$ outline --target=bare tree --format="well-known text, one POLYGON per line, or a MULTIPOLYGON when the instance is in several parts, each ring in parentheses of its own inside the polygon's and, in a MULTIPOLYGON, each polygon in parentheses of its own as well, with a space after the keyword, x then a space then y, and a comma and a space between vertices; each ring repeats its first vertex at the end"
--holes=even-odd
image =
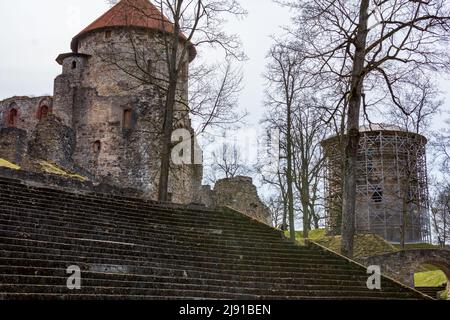
POLYGON ((274 108, 277 114, 281 116, 282 123, 284 127, 282 131, 286 161, 286 166, 283 171, 286 177, 287 193, 287 210, 289 223, 290 239, 295 242, 296 236, 295 230, 294 203, 294 166, 293 135, 293 115, 296 107, 296 99, 300 90, 304 88, 300 74, 300 68, 301 62, 300 57, 288 50, 282 46, 276 45, 271 49, 269 54, 270 60, 266 73, 266 77, 271 87, 267 92, 267 104, 270 108, 274 108))
POLYGON ((342 253, 351 257, 353 253, 353 239, 355 231, 356 182, 355 173, 360 121, 362 117, 370 121, 368 107, 381 104, 394 106, 407 115, 412 111, 406 108, 408 101, 402 95, 409 83, 408 90, 424 87, 423 76, 435 72, 449 72, 449 49, 450 11, 448 2, 441 0, 420 1, 400 0, 393 1, 379 0, 344 1, 340 0, 322 0, 290 1, 279 1, 293 8, 298 13, 294 19, 296 26, 292 33, 301 45, 299 49, 308 57, 316 62, 316 74, 323 80, 325 85, 341 83, 338 79, 345 80, 348 84, 348 91, 342 96, 342 100, 347 100, 346 121, 345 163, 342 214, 342 253))
POLYGON ((189 84, 189 104, 190 112, 197 126, 196 130, 197 134, 205 133, 209 129, 227 129, 239 127, 248 114, 246 110, 237 110, 239 105, 238 97, 243 88, 243 73, 241 68, 234 67, 232 61, 227 59, 224 64, 220 63, 216 63, 209 65, 202 61, 195 64, 190 73, 189 84))
POLYGON ((432 145, 434 149, 434 154, 437 164, 438 162, 439 169, 442 174, 444 181, 450 178, 450 118, 445 121, 446 126, 437 132, 434 132, 434 140, 432 141, 432 145))
POLYGON ((303 223, 303 236, 308 239, 311 224, 314 220, 314 226, 318 229, 321 218, 318 211, 319 191, 319 185, 324 163, 324 158, 320 143, 324 140, 327 133, 327 128, 324 124, 324 113, 318 101, 311 97, 312 93, 303 93, 301 96, 300 106, 294 116, 293 122, 294 128, 294 135, 293 139, 294 147, 294 182, 299 193, 303 223))
MULTIPOLYGON (((143 16, 151 20, 158 21, 160 31, 155 39, 159 43, 153 48, 142 48, 139 37, 130 32, 126 40, 131 46, 132 50, 128 53, 128 59, 124 59, 123 46, 117 46, 103 54, 104 59, 116 68, 121 70, 136 82, 137 86, 144 85, 153 85, 159 90, 162 103, 161 108, 162 114, 159 188, 159 201, 168 201, 168 185, 171 162, 172 136, 175 124, 180 121, 179 117, 186 117, 186 113, 180 112, 178 105, 184 106, 190 113, 198 115, 206 119, 201 130, 214 123, 214 119, 223 116, 229 121, 234 119, 224 112, 224 106, 230 103, 226 97, 237 92, 230 89, 235 87, 236 83, 240 81, 229 64, 224 73, 218 90, 211 90, 218 95, 214 98, 195 96, 196 101, 202 101, 211 112, 207 115, 205 109, 198 107, 190 109, 186 94, 187 88, 182 85, 186 81, 188 65, 196 49, 203 45, 207 45, 222 50, 227 58, 240 60, 245 57, 241 51, 238 37, 234 35, 228 35, 223 29, 227 17, 238 17, 246 14, 239 4, 237 0, 197 0, 193 1, 177 0, 153 0, 159 11, 158 15, 150 14, 141 7, 142 1, 121 0, 129 7, 143 16)), ((212 73, 211 69, 195 72, 212 73)), ((203 95, 212 93, 204 90, 203 95)), ((132 17, 128 17, 128 21, 132 21, 132 17)))
POLYGON ((440 246, 444 247, 450 239, 450 185, 443 185, 441 184, 438 188, 436 195, 432 200, 431 211, 431 216, 432 226, 434 230, 437 240, 440 246))
MULTIPOLYGON (((435 84, 429 79, 418 83, 412 80, 410 81, 410 85, 405 87, 405 91, 401 93, 408 103, 405 107, 406 113, 397 108, 391 109, 388 118, 391 122, 399 125, 406 131, 420 134, 424 134, 429 126, 432 117, 439 111, 442 101, 437 100, 438 93, 435 84), (416 88, 419 83, 420 87, 416 88)), ((416 141, 411 139, 407 141, 406 154, 403 159, 399 158, 402 164, 400 167, 400 173, 402 178, 401 185, 401 190, 398 190, 399 200, 402 204, 400 235, 400 244, 402 249, 405 249, 406 238, 407 230, 411 221, 409 214, 410 208, 414 206, 419 207, 419 204, 427 199, 420 199, 420 194, 413 192, 412 188, 417 187, 418 175, 418 167, 423 165, 417 161, 421 158, 417 156, 417 146, 421 145, 416 141)))
POLYGON ((295 240, 295 211, 301 212, 304 237, 308 237, 312 220, 317 228, 321 220, 318 209, 320 175, 323 163, 323 157, 321 152, 320 143, 325 136, 327 127, 324 121, 326 110, 315 96, 317 85, 316 79, 309 74, 306 64, 307 60, 297 51, 291 49, 289 45, 279 43, 272 48, 269 54, 269 62, 266 73, 266 77, 268 81, 267 92, 267 106, 269 110, 265 122, 269 129, 277 129, 280 133, 280 141, 279 146, 282 158, 276 174, 272 176, 272 183, 280 188, 281 195, 286 201, 287 213, 291 238, 295 240))

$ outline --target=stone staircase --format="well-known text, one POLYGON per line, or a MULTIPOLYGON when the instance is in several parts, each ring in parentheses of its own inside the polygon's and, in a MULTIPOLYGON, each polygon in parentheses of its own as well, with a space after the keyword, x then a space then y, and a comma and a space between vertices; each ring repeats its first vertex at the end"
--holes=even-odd
POLYGON ((381 291, 371 291, 366 288, 366 270, 361 266, 313 244, 301 247, 286 240, 281 232, 231 210, 215 211, 200 208, 160 204, 136 199, 92 193, 74 193, 55 189, 29 186, 17 180, 0 178, 0 299, 375 299, 422 299, 427 297, 384 277, 381 291), (72 291, 67 288, 67 267, 78 265, 82 272, 82 288, 72 291))
POLYGON ((447 286, 445 285, 441 285, 443 286, 435 287, 416 287, 415 289, 429 296, 434 298, 438 298, 438 294, 443 291, 445 291, 447 286))

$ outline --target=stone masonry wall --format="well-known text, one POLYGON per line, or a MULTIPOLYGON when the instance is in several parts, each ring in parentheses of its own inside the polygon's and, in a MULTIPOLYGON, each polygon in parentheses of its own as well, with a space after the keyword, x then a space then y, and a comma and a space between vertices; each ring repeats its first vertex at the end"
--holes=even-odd
POLYGON ((26 142, 27 132, 24 130, 16 128, 0 128, 0 157, 13 163, 20 165, 27 152, 27 146, 26 142))
POLYGON ((207 186, 203 186, 202 195, 202 200, 204 204, 212 203, 214 207, 227 206, 246 214, 266 224, 271 225, 270 213, 268 208, 263 204, 258 195, 257 189, 253 182, 252 178, 248 177, 239 176, 232 178, 224 179, 217 181, 212 192, 207 186))
MULTIPOLYGON (((143 190, 147 197, 155 199, 157 195, 157 184, 159 180, 160 150, 160 134, 162 126, 162 111, 164 96, 154 82, 147 84, 127 74, 126 70, 139 77, 148 75, 140 75, 136 65, 150 68, 151 74, 156 78, 165 78, 165 65, 161 58, 163 51, 156 33, 143 30, 125 30, 116 28, 106 37, 104 31, 91 32, 80 40, 77 54, 63 55, 63 73, 55 81, 55 96, 54 112, 75 130, 77 144, 74 154, 75 162, 105 182, 143 190), (133 45, 143 52, 139 61, 135 61, 133 45), (125 112, 132 114, 125 124, 125 112), (128 37, 133 36, 133 43, 128 37)), ((179 167, 173 166, 170 182, 170 190, 173 202, 186 203, 197 202, 202 176, 202 169, 195 165, 184 165, 179 167)), ((178 119, 175 124, 175 128, 184 128, 191 130, 188 113, 183 103, 176 106, 178 119)), ((179 97, 180 101, 187 101, 187 77, 180 84, 179 97)), ((188 72, 187 59, 184 74, 188 72)))
POLYGON ((53 103, 51 96, 45 96, 41 97, 14 97, 1 101, 0 102, 0 128, 6 128, 11 126, 8 124, 9 113, 11 109, 16 109, 18 112, 17 120, 14 127, 26 131, 28 137, 31 135, 39 121, 39 109, 43 106, 47 106, 51 111, 53 103))

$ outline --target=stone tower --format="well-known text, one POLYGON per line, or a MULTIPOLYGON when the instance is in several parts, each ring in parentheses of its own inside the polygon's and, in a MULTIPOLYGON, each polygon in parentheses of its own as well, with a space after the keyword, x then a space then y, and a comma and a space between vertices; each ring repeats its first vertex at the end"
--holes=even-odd
MULTIPOLYGON (((357 184, 356 207, 356 229, 358 233, 375 233, 387 240, 396 243, 400 242, 403 222, 406 226, 405 242, 430 242, 430 229, 428 213, 428 189, 426 161, 426 148, 427 140, 424 136, 408 131, 396 126, 383 124, 375 124, 370 127, 360 127, 361 134, 358 151, 356 174, 357 184)), ((326 159, 326 188, 325 197, 329 231, 333 234, 340 234, 342 205, 342 151, 339 137, 335 136, 329 138, 322 142, 326 159)))
MULTIPOLYGON (((167 78, 163 35, 171 32, 172 24, 147 0, 122 0, 73 38, 71 45, 72 52, 58 56, 57 61, 62 67, 62 74, 55 79, 53 103, 53 112, 75 131, 77 143, 74 154, 74 161, 98 177, 110 183, 142 190, 151 198, 156 198, 160 159, 160 137, 164 100, 163 80, 167 78)), ((173 202, 188 203, 197 201, 202 179, 202 165, 187 165, 173 166, 170 181, 170 190, 173 202)), ((196 52, 194 46, 181 37, 179 42, 180 50, 187 49, 189 53, 182 65, 183 69, 178 91, 175 128, 182 128, 193 133, 187 109, 189 63, 195 58, 196 52)))

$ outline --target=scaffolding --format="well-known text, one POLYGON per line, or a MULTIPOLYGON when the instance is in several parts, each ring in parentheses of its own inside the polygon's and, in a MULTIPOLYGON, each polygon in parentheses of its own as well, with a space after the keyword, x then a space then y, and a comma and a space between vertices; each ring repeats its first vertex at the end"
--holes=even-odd
MULTIPOLYGON (((356 175, 357 186, 356 207, 356 233, 374 233, 393 243, 399 243, 402 237, 401 232, 405 229, 405 242, 409 243, 426 242, 431 242, 428 194, 428 188, 426 158, 426 149, 427 139, 421 135, 405 131, 399 128, 391 126, 385 126, 370 129, 361 128, 361 133, 358 152, 356 175)), ((343 150, 341 141, 346 140, 335 136, 322 142, 326 159, 325 174, 325 200, 327 216, 327 226, 330 234, 336 235, 341 233, 342 195, 343 150)))

